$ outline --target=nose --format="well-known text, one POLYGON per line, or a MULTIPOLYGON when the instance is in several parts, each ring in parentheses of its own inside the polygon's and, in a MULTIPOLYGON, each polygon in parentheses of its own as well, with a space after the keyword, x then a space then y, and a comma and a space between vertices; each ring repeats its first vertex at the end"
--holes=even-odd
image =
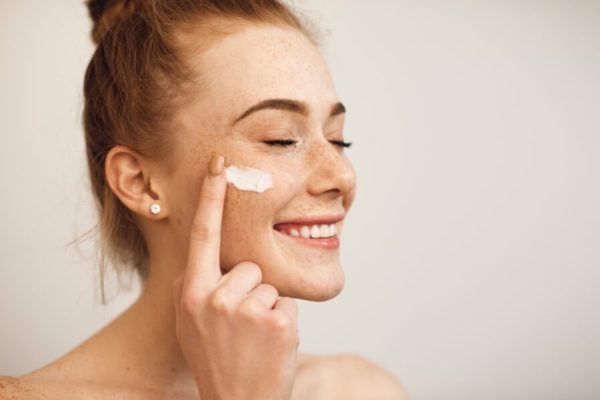
POLYGON ((340 148, 324 139, 312 149, 310 162, 312 165, 310 176, 308 178, 308 191, 311 195, 318 196, 325 196, 333 199, 342 197, 344 207, 347 211, 353 201, 355 193, 356 178, 355 173, 350 161, 340 148))

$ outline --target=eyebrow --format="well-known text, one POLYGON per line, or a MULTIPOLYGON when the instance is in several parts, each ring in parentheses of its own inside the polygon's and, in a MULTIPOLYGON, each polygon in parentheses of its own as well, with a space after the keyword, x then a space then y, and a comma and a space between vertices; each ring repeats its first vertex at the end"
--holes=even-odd
MULTIPOLYGON (((307 103, 301 101, 290 99, 266 99, 254 105, 248 109, 232 122, 233 125, 251 114, 261 110, 270 109, 282 110, 300 114, 304 116, 308 116, 310 109, 307 103)), ((346 107, 340 102, 336 102, 332 107, 330 111, 329 118, 346 112, 346 107)))

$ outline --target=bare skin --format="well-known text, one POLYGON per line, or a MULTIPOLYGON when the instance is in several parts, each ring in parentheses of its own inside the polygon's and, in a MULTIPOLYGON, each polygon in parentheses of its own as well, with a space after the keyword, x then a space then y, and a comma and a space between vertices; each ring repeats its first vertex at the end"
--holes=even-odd
POLYGON ((354 200, 356 176, 337 141, 343 139, 344 112, 331 113, 332 107, 339 102, 329 72, 316 48, 300 32, 272 26, 255 26, 228 36, 189 59, 206 80, 202 92, 178 112, 173 152, 167 160, 151 160, 126 147, 117 145, 107 156, 106 175, 112 190, 135 215, 150 251, 150 272, 139 300, 115 320, 72 351, 47 366, 17 378, 0 378, 0 399, 54 398, 69 399, 262 399, 407 399, 406 394, 395 378, 379 366, 361 357, 348 355, 322 356, 298 353, 297 320, 294 298, 321 301, 334 297, 343 289, 344 278, 337 248, 328 250, 295 242, 273 228, 278 223, 303 217, 335 215, 342 217, 336 224, 340 237, 344 218, 354 200), (256 167, 273 174, 275 186, 262 194, 242 192, 225 183, 222 171, 223 163, 256 167), (231 121, 257 102, 273 98, 295 99, 307 105, 306 114, 272 109, 257 111, 232 126, 231 121), (268 140, 295 140, 294 147, 268 145, 268 140), (148 213, 149 205, 158 201, 163 209, 159 215, 148 213), (212 156, 224 154, 225 160, 212 156))

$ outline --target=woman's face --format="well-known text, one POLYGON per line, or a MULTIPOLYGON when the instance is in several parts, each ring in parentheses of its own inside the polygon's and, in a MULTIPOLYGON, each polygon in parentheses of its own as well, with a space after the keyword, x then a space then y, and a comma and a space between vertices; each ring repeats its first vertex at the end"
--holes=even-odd
POLYGON ((176 236, 174 252, 187 252, 189 229, 196 207, 202 180, 213 151, 224 156, 226 165, 246 166, 259 169, 272 175, 273 187, 262 193, 240 191, 232 185, 228 185, 222 225, 221 267, 226 272, 242 261, 251 261, 259 265, 263 272, 263 282, 271 284, 284 296, 314 300, 325 300, 336 296, 343 287, 344 281, 336 239, 305 239, 292 237, 292 228, 301 233, 303 226, 336 224, 338 237, 343 227, 343 218, 350 208, 355 192, 355 175, 341 145, 332 142, 343 140, 344 114, 327 67, 315 46, 298 31, 278 27, 255 25, 213 42, 209 48, 194 56, 192 63, 204 83, 194 101, 183 108, 176 119, 178 127, 167 182, 170 234, 176 236), (242 116, 251 107, 270 99, 286 100, 270 106, 242 116))

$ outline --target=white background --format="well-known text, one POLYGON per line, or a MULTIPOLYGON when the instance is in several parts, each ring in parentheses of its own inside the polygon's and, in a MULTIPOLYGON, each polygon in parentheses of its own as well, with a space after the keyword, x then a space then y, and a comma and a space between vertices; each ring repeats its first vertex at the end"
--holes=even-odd
MULTIPOLYGON (((600 397, 600 156, 600 1, 377 1, 305 0, 295 2, 329 33, 324 49, 341 97, 348 109, 346 136, 355 143, 349 151, 358 175, 358 196, 346 226, 342 247, 348 284, 340 296, 326 303, 301 303, 301 350, 323 353, 353 352, 367 356, 395 373, 414 399, 591 399, 600 397)), ((93 49, 88 37, 89 23, 85 7, 77 0, 0 1, 0 374, 19 375, 46 364, 87 338, 130 303, 139 289, 117 295, 116 283, 109 287, 113 300, 106 306, 100 305, 92 241, 68 248, 66 244, 93 226, 95 220, 85 167, 81 123, 83 72, 93 49)))

